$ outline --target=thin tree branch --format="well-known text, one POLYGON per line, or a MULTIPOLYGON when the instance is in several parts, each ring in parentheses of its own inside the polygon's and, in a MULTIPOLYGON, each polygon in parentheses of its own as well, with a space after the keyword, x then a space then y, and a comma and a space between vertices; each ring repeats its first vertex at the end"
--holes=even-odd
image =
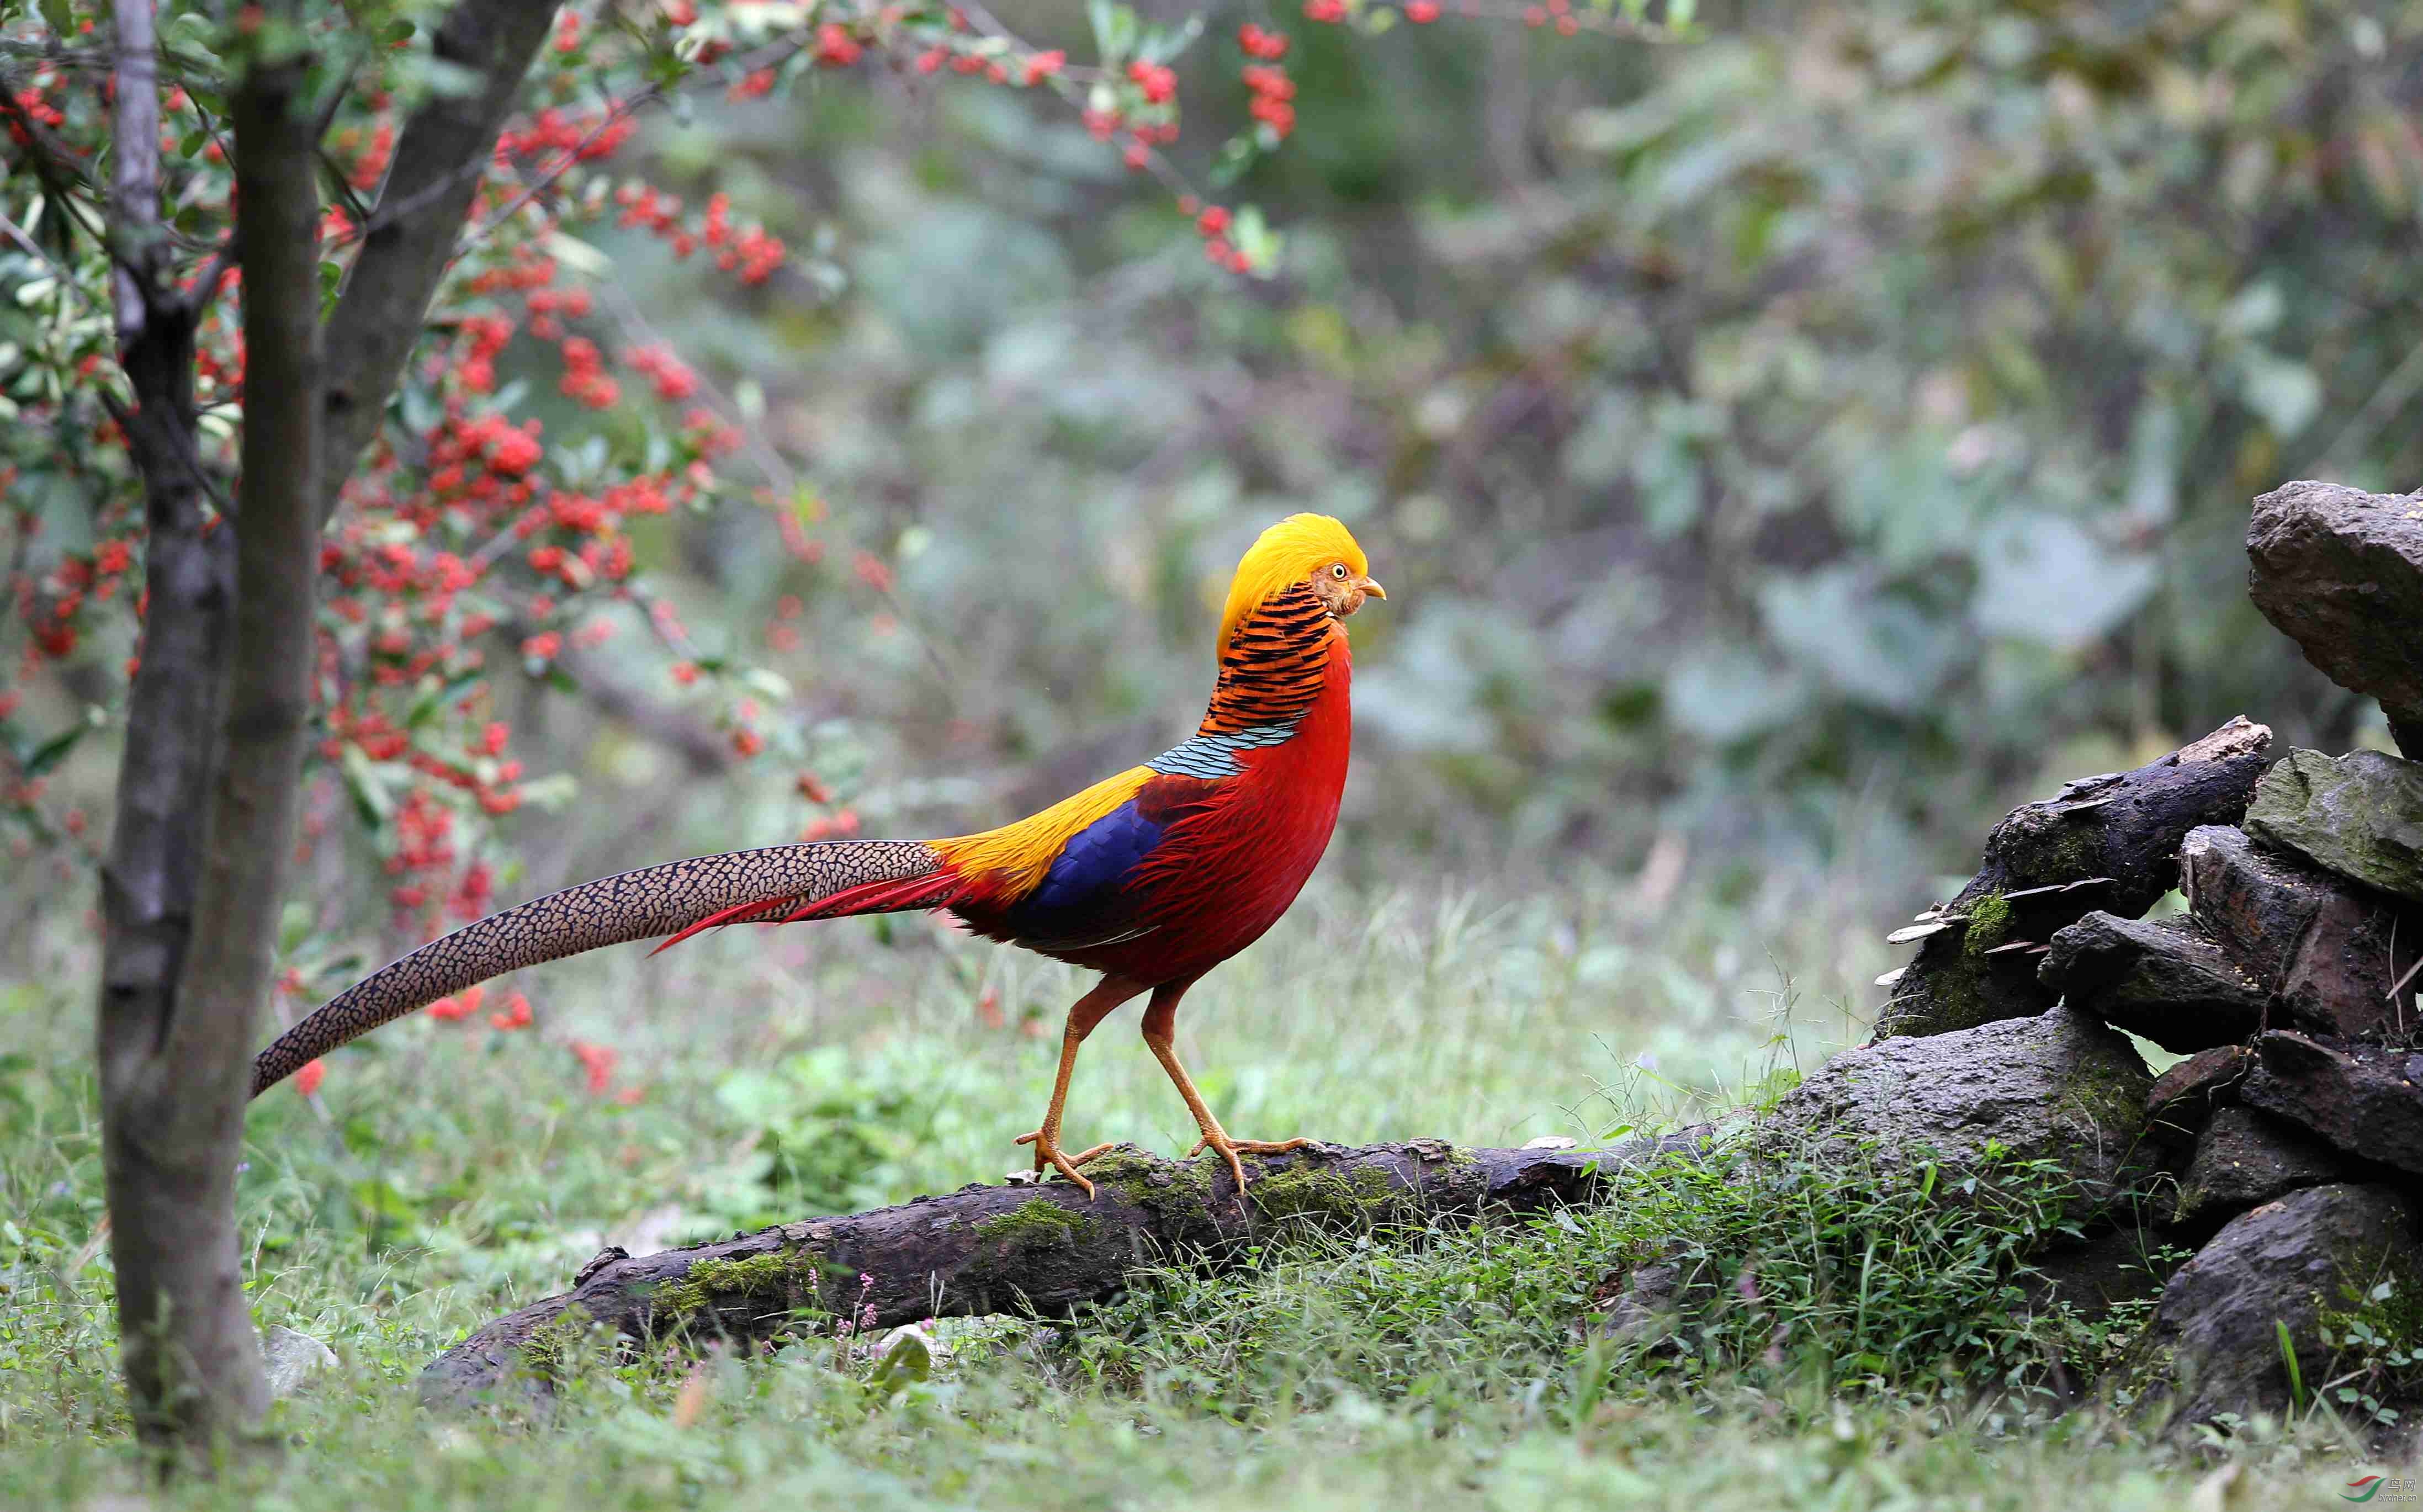
POLYGON ((327 325, 326 421, 319 492, 319 517, 324 524, 335 512, 343 482, 372 438, 455 245, 489 155, 556 10, 553 0, 460 0, 438 29, 432 47, 436 59, 477 75, 481 85, 467 93, 435 95, 416 109, 402 130, 380 201, 368 219, 363 244, 327 325))

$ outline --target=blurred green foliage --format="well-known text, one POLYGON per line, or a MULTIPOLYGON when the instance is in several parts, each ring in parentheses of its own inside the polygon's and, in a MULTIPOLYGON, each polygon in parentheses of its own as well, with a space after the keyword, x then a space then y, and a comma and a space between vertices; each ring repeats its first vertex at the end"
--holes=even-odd
MULTIPOLYGON (((1069 124, 998 91, 831 83, 794 123, 711 111, 657 141, 667 177, 731 189, 832 259, 825 294, 795 283, 746 313, 699 304, 635 244, 616 257, 723 370, 765 396, 762 431, 813 478, 844 527, 897 565, 912 626, 884 634, 838 570, 810 588, 805 685, 886 774, 984 773, 1106 737, 1078 781, 1182 729, 1209 684, 1208 598, 1255 528, 1296 507, 1337 512, 1362 533, 1393 599, 1357 622, 1364 738, 1343 857, 1420 848, 1552 872, 1578 852, 1630 866, 1662 827, 1766 869, 1934 845, 1943 868, 1972 847, 1979 818, 2045 782, 2191 737, 2241 710, 2329 747, 2363 740, 2371 710, 2320 681, 2244 602, 2241 533, 2253 494, 2316 473, 2385 490, 2423 481, 2423 312, 2412 276, 2423 184, 2423 6, 2336 4, 1904 4, 1708 9, 1704 44, 1661 47, 1448 26, 1370 39, 1299 25, 1300 134, 1239 185, 1289 236, 1282 276, 1258 284, 1206 268, 1182 220, 1069 124)), ((755 604, 801 586, 745 518, 689 546, 722 603, 755 604)), ((1217 17, 1181 91, 1217 141, 1237 55, 1217 17)), ((891 781, 865 790, 871 816, 933 807, 966 820, 969 793, 891 781)), ((1073 8, 1037 4, 1005 15, 1041 42, 1074 24, 1073 8)))
MULTIPOLYGON (((1180 169, 1285 237, 1275 277, 1242 278, 1209 267, 1187 216, 1043 94, 882 70, 816 73, 795 106, 691 97, 650 118, 634 169, 695 204, 721 191, 795 249, 773 283, 736 292, 637 230, 600 237, 602 343, 670 343, 708 381, 699 400, 746 433, 733 488, 766 503, 641 525, 634 548, 700 642, 695 682, 638 624, 508 712, 557 808, 517 816, 515 895, 654 857, 800 834, 967 831, 1040 805, 1181 736, 1210 687, 1209 626, 1237 553, 1274 516, 1309 507, 1350 520, 1393 596, 1356 621, 1361 740, 1332 868, 1366 884, 1458 871, 1539 883, 1592 868, 1705 873, 1731 896, 1849 866, 1919 889, 1966 866, 1987 817, 2065 778, 2140 761, 2241 711, 2327 749, 2382 739, 2377 712, 2315 675, 2245 601, 2241 532, 2251 496, 2302 475, 2394 491, 2423 481, 2423 4, 1884 0, 1884 4, 1702 7, 1697 42, 1662 45, 1453 19, 1378 35, 1217 7, 1180 67, 1180 169), (1298 130, 1216 191, 1219 144, 1246 124, 1235 26, 1249 18, 1292 32, 1298 130), (767 755, 736 765, 725 753, 736 717, 765 732, 767 755)), ((525 340, 499 359, 521 417, 575 432, 549 346, 525 340)), ((1000 15, 1036 46, 1090 47, 1083 6, 1026 0, 1000 15)), ((103 811, 113 742, 87 739, 52 775, 66 800, 103 811)), ((372 861, 329 847, 312 887, 341 912, 372 861)), ((28 727, 73 731, 89 693, 70 669, 28 727)))

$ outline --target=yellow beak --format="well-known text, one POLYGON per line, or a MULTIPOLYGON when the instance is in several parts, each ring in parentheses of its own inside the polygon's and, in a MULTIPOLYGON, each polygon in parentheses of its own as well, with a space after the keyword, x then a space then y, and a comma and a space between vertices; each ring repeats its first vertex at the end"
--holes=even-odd
POLYGON ((1370 597, 1386 601, 1388 595, 1381 584, 1367 575, 1360 584, 1361 591, 1370 597))

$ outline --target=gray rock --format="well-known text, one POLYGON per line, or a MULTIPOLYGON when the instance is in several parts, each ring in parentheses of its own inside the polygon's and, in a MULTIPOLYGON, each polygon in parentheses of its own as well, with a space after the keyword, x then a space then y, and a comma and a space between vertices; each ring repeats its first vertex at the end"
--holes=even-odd
MULTIPOLYGON (((2378 751, 2359 750, 2336 759, 2316 751, 2296 749, 2267 772, 2257 786, 2242 827, 2257 839, 2304 857, 2332 872, 2364 885, 2416 902, 2423 902, 2423 765, 2378 751)), ((2423 646, 2423 621, 2407 629, 2417 644, 2423 646)))
POLYGON ((339 1363, 337 1356, 322 1341, 284 1326, 266 1329, 263 1337, 263 1361, 273 1398, 284 1399, 296 1394, 311 1377, 339 1363))
POLYGON ((2272 1032, 2257 1041, 2257 1064, 2240 1088, 2241 1100, 2311 1131, 2340 1151, 2413 1174, 2423 1175, 2423 1051, 2370 1046, 2332 1046, 2293 1032, 2272 1032))
POLYGON ((2399 1017, 2389 989, 2423 949, 2423 909, 2408 908, 2391 895, 2355 885, 2292 856, 2258 844, 2240 828, 2206 826, 2188 834, 2181 850, 2182 882, 2193 916, 2241 969, 2271 990, 2278 1009, 2268 1027, 2291 1027, 2339 1038, 2378 1037, 2399 1017))
POLYGON ((2141 1410, 2166 1405, 2173 1432, 2224 1414, 2286 1413, 2293 1404, 2280 1333, 2285 1327, 2304 1383, 2309 1391, 2325 1381, 2332 1352, 2319 1338, 2320 1313, 2350 1306, 2344 1288, 2366 1289, 2381 1279, 2385 1268, 2408 1267, 2416 1239, 2412 1205, 2400 1194, 2383 1187, 2334 1184, 2306 1189, 2236 1217, 2170 1279, 2146 1331, 2131 1347, 2121 1378, 2141 1410))
POLYGON ((2148 1117, 2192 1134, 2200 1129, 2215 1109, 2235 1102, 2235 1088, 2252 1067, 2253 1052, 2247 1046, 2234 1045, 2200 1051, 2161 1074, 2148 1095, 2148 1117))
POLYGON ((2343 687, 2377 698, 2390 719, 2393 732, 2405 753, 2423 760, 2423 639, 2415 627, 2423 624, 2423 496, 2377 496, 2334 484, 2298 480, 2256 499, 2247 539, 2251 595, 2257 607, 2298 645, 2311 663, 2343 687))
POLYGON ((2234 1106, 2215 1112, 2181 1181, 2172 1221, 2182 1228, 2208 1231, 2232 1216, 2305 1188, 2324 1184, 2346 1174, 2343 1161, 2319 1142, 2291 1126, 2253 1110, 2234 1106))
POLYGON ((2039 969, 2040 980, 2071 1005, 2175 1052, 2189 1053, 2244 1040, 2260 1028, 2267 991, 2188 919, 2125 920, 2098 910, 2054 934, 2039 969))
POLYGON ((1764 1126, 1770 1137, 1873 1147, 1875 1159, 1910 1161, 1924 1149, 1943 1164, 1947 1190, 1966 1173, 1986 1168, 1989 1144, 2009 1160, 2058 1160, 2098 1203, 2116 1190, 2136 1167, 2152 1078, 2130 1044, 2115 1031, 2074 1009, 2057 1008, 2032 1017, 2002 1020, 1950 1033, 1884 1041, 1844 1052, 1811 1075, 1780 1103, 1764 1126))

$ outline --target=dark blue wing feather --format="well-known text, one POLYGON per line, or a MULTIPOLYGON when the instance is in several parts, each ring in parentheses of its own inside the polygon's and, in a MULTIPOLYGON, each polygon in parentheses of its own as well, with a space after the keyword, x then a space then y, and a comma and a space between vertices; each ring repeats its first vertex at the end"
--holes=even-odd
POLYGON ((1070 838, 1033 892, 1009 910, 1006 921, 1014 937, 1025 941, 1061 943, 1101 940, 1116 937, 1128 928, 1132 910, 1121 894, 1120 882, 1160 842, 1165 826, 1146 816, 1132 798, 1070 838))

